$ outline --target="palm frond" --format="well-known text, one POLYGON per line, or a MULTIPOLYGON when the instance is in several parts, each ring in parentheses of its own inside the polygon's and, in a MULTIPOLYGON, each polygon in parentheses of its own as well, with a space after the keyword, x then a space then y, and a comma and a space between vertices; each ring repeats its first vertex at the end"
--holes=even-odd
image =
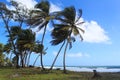
POLYGON ((72 22, 74 22, 75 21, 76 11, 74 7, 75 6, 70 6, 72 7, 68 7, 63 10, 62 15, 68 20, 72 22))
POLYGON ((53 39, 50 43, 53 45, 57 45, 63 42, 65 40, 59 39, 53 39))
POLYGON ((44 26, 48 26, 47 25, 49 22, 50 21, 46 21, 44 22, 38 26, 38 31, 40 31, 44 26))
POLYGON ((50 5, 51 4, 47 1, 42 1, 35 6, 35 7, 40 9, 46 13, 49 13, 50 5))
POLYGON ((53 45, 57 45, 66 40, 68 35, 69 34, 67 30, 60 30, 57 28, 55 28, 55 30, 54 28, 51 34, 51 35, 53 39, 50 43, 53 45))
POLYGON ((76 27, 81 31, 83 32, 81 33, 85 33, 85 32, 82 28, 76 27))
POLYGON ((65 24, 54 24, 54 28, 57 30, 69 30, 69 25, 65 24))
POLYGON ((76 27, 72 29, 74 30, 72 31, 75 36, 79 34, 79 31, 76 27))
POLYGON ((75 23, 78 22, 82 15, 82 9, 79 9, 77 21, 76 19, 75 23))

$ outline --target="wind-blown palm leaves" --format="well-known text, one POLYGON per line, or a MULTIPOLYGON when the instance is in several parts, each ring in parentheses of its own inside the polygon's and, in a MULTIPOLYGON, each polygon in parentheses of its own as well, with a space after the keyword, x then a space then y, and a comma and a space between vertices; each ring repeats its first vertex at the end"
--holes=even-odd
POLYGON ((33 46, 34 48, 35 40, 35 33, 32 32, 32 30, 26 29, 27 30, 22 30, 21 34, 19 34, 17 39, 16 42, 16 46, 18 50, 19 55, 20 53, 22 66, 23 68, 24 66, 25 65, 28 53, 30 53, 31 54, 33 46))
POLYGON ((38 31, 47 26, 48 23, 50 19, 49 20, 50 16, 49 14, 51 13, 49 13, 50 5, 48 1, 42 1, 36 5, 35 8, 38 10, 32 10, 30 14, 31 14, 31 17, 27 20, 27 24, 31 26, 32 27, 38 27, 38 31))
MULTIPOLYGON (((50 8, 50 3, 47 1, 42 1, 36 5, 35 8, 40 9, 38 10, 33 10, 30 15, 31 15, 30 19, 27 20, 27 24, 31 26, 32 27, 38 27, 38 31, 42 29, 43 27, 44 29, 43 36, 42 37, 41 44, 43 44, 45 34, 47 25, 51 19, 53 17, 51 17, 49 12, 50 8)), ((43 71, 44 69, 42 57, 42 52, 41 55, 41 64, 43 71)))
POLYGON ((56 16, 56 20, 57 20, 61 23, 59 24, 55 24, 54 22, 54 26, 55 26, 53 30, 51 36, 52 34, 53 40, 51 41, 52 45, 57 45, 64 41, 67 41, 66 46, 64 52, 63 64, 64 66, 64 71, 66 74, 65 61, 65 57, 68 44, 69 44, 71 49, 72 45, 72 42, 76 41, 75 40, 74 36, 77 36, 75 35, 80 35, 81 40, 83 40, 82 35, 81 37, 80 31, 84 33, 84 29, 83 31, 80 27, 76 26, 79 24, 81 24, 84 22, 79 22, 78 24, 78 22, 81 17, 82 14, 82 10, 79 10, 79 14, 80 14, 77 20, 76 18, 77 14, 76 16, 76 11, 74 7, 72 6, 70 7, 68 7, 63 10, 64 11, 59 12, 57 18, 56 16), (73 37, 72 34, 74 35, 73 37), (77 25, 76 24, 77 22, 77 25))
POLYGON ((32 30, 28 29, 20 29, 22 28, 18 26, 15 26, 11 27, 11 35, 12 35, 14 40, 15 46, 17 50, 16 50, 21 59, 22 67, 24 67, 27 60, 27 56, 30 54, 32 53, 30 52, 34 52, 35 42, 35 34, 32 30))
POLYGON ((14 43, 13 38, 11 34, 10 28, 9 24, 11 20, 13 15, 11 10, 8 9, 4 3, 0 3, 0 18, 3 20, 5 28, 6 28, 6 32, 8 32, 9 38, 10 36, 9 42, 12 46, 12 49, 17 58, 17 62, 16 65, 17 63, 16 68, 20 67, 19 66, 18 63, 18 59, 19 57, 16 51, 16 48, 14 43))

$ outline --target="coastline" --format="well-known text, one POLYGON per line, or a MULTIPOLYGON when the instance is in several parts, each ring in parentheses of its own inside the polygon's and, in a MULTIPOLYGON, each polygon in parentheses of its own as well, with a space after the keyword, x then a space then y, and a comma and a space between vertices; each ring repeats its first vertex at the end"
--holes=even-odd
POLYGON ((94 77, 93 79, 94 73, 92 72, 81 72, 71 71, 67 71, 67 74, 64 74, 62 70, 56 70, 55 68, 57 67, 55 67, 54 66, 54 70, 50 71, 47 71, 43 72, 45 71, 40 71, 40 68, 22 68, 18 69, 12 68, 0 68, 0 80, 120 80, 120 72, 98 72, 98 74, 102 77, 94 77))
MULTIPOLYGON (((96 70, 98 72, 120 72, 120 66, 68 66, 65 68, 69 71, 82 72, 93 72, 93 70, 96 70)), ((54 69, 58 69, 63 70, 63 67, 61 66, 56 66, 52 68, 54 69)), ((46 66, 45 68, 50 68, 50 66, 46 66)))

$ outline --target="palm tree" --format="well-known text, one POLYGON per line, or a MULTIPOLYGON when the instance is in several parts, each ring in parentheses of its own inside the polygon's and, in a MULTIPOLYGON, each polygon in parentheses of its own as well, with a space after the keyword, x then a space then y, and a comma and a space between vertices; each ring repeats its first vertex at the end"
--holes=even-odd
POLYGON ((84 22, 79 22, 80 17, 81 19, 82 14, 82 10, 79 10, 79 15, 77 19, 76 18, 77 14, 76 16, 76 11, 74 7, 73 6, 69 7, 68 7, 63 10, 64 11, 59 12, 59 14, 56 18, 60 23, 59 25, 58 23, 56 24, 54 23, 55 28, 52 33, 53 39, 52 44, 56 45, 64 41, 67 41, 66 44, 64 51, 63 61, 64 73, 66 73, 66 71, 65 58, 68 45, 69 43, 71 49, 72 47, 72 40, 73 42, 75 41, 75 37, 73 37, 79 35, 82 41, 83 39, 81 35, 80 31, 84 33, 84 30, 77 26, 79 25, 83 23, 84 22), (74 36, 71 35, 73 34, 74 36), (62 37, 57 37, 60 36, 62 37))
POLYGON ((62 49, 65 44, 65 39, 67 38, 68 34, 68 32, 64 30, 62 30, 59 28, 54 28, 51 35, 53 39, 51 42, 52 45, 57 45, 61 43, 63 43, 60 48, 51 66, 50 70, 52 70, 53 67, 56 61, 58 56, 60 53, 62 49))
POLYGON ((9 58, 12 62, 12 55, 13 53, 12 48, 12 44, 8 43, 4 45, 4 49, 3 50, 7 55, 10 54, 10 58, 9 58))
POLYGON ((19 57, 17 53, 16 48, 14 43, 12 34, 11 33, 9 23, 11 20, 13 15, 11 11, 8 9, 7 8, 5 4, 4 3, 0 3, 0 18, 3 20, 6 30, 7 31, 10 38, 8 42, 11 44, 12 44, 12 49, 14 53, 15 54, 17 59, 16 63, 16 65, 17 63, 16 68, 19 68, 18 61, 19 61, 19 57))
MULTIPOLYGON (((43 43, 42 45, 39 41, 37 41, 33 49, 33 53, 34 52, 38 54, 39 53, 44 54, 45 54, 44 49, 43 43)), ((41 54, 39 54, 35 60, 33 64, 34 67, 35 65, 35 64, 40 55, 41 54)))
MULTIPOLYGON (((46 31, 47 26, 50 20, 54 18, 53 17, 50 13, 49 11, 50 9, 50 3, 47 1, 43 1, 43 0, 34 7, 40 10, 35 10, 31 11, 32 15, 31 13, 30 19, 27 20, 27 24, 28 24, 32 27, 38 27, 38 31, 42 29, 43 27, 44 29, 43 36, 42 37, 41 44, 43 44, 44 38, 46 31)), ((41 65, 43 70, 45 70, 43 63, 42 52, 41 54, 41 65)))
POLYGON ((35 40, 35 33, 31 31, 33 30, 28 29, 24 30, 22 30, 22 33, 18 35, 18 37, 16 41, 16 45, 19 53, 21 55, 21 59, 22 67, 24 67, 24 65, 25 65, 28 53, 29 51, 31 54, 32 50, 31 52, 31 47, 33 47, 35 40))
MULTIPOLYGON (((14 42, 17 50, 17 52, 21 58, 21 63, 23 68, 24 67, 27 61, 27 59, 28 55, 32 53, 33 51, 33 50, 35 43, 35 34, 32 30, 28 29, 21 29, 21 27, 17 26, 12 26, 10 30, 11 30, 11 34, 13 37, 14 42)), ((28 60, 29 62, 29 59, 28 60)))

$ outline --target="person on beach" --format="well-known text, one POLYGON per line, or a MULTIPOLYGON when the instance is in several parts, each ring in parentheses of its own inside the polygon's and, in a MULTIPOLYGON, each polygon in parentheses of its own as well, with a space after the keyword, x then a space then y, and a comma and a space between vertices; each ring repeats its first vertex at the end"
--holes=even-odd
POLYGON ((95 70, 93 70, 94 75, 93 76, 92 78, 101 78, 102 76, 95 70))

